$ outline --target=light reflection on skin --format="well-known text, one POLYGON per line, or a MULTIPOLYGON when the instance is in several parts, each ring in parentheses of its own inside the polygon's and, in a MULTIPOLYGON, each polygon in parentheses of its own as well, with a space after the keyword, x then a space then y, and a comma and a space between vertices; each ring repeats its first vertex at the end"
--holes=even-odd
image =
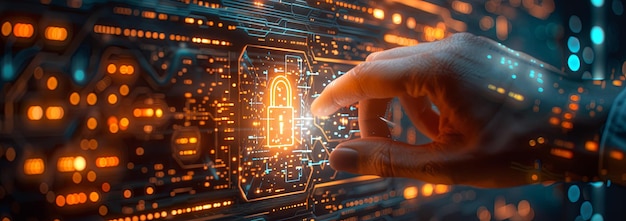
POLYGON ((331 154, 330 163, 336 169, 356 173, 417 178, 431 183, 462 184, 486 187, 501 187, 548 181, 592 180, 598 177, 598 150, 585 148, 591 143, 597 145, 601 129, 613 101, 622 88, 599 81, 585 81, 569 78, 559 70, 522 53, 510 49, 488 39, 461 32, 441 41, 393 49, 372 54, 365 61, 331 83, 312 104, 312 112, 318 116, 329 115, 344 106, 359 102, 359 120, 362 138, 341 143, 331 154), (411 145, 390 139, 388 127, 379 117, 384 116, 387 104, 393 97, 397 97, 415 126, 434 142, 421 145, 411 145), (438 112, 431 109, 431 103, 437 106, 438 112))

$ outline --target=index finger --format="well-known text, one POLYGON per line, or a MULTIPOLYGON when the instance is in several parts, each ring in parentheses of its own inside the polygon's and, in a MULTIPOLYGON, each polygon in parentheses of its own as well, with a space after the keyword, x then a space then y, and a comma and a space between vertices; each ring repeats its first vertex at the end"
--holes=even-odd
POLYGON ((321 116, 326 116, 332 114, 340 108, 365 99, 372 99, 391 98, 396 97, 406 92, 406 86, 410 81, 414 80, 414 76, 418 76, 422 73, 413 73, 424 69, 424 62, 419 62, 419 57, 414 55, 401 58, 385 60, 365 62, 360 64, 329 84, 320 95, 311 105, 311 110, 314 115, 321 116))

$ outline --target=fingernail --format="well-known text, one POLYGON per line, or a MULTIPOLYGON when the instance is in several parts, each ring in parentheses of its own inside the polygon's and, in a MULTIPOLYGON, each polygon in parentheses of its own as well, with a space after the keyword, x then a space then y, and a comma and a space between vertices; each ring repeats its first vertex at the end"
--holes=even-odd
POLYGON ((330 156, 330 166, 334 169, 343 171, 354 172, 358 171, 358 162, 359 158, 358 154, 360 154, 355 150, 350 148, 344 147, 340 147, 333 150, 330 156))

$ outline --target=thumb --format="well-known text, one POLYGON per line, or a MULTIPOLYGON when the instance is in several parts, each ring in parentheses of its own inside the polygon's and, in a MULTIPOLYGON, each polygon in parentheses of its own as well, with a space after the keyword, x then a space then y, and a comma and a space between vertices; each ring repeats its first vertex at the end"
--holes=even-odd
POLYGON ((339 144, 332 152, 330 156, 330 166, 334 169, 353 173, 375 175, 386 177, 405 177, 417 179, 432 183, 453 184, 449 171, 446 167, 446 162, 445 155, 440 148, 436 148, 436 144, 432 143, 417 146, 391 140, 392 139, 377 137, 368 137, 366 138, 356 139, 339 144))

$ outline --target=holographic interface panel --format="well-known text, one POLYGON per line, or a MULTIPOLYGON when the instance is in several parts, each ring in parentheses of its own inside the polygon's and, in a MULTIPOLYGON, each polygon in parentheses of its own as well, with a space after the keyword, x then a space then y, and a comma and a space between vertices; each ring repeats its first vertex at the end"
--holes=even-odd
MULTIPOLYGON (((317 0, 269 0, 247 1, 225 0, 110 0, 25 0, 0 2, 1 46, 0 69, 0 217, 1 221, 20 220, 339 220, 491 219, 525 220, 560 217, 570 209, 576 218, 579 207, 565 203, 563 185, 533 186, 499 190, 487 190, 431 184, 414 180, 361 176, 334 171, 328 164, 329 154, 339 142, 359 137, 358 105, 349 106, 328 117, 313 117, 309 106, 328 83, 361 62, 372 52, 442 39, 456 32, 469 32, 489 37, 559 67, 566 67, 565 35, 572 35, 567 22, 572 15, 558 10, 566 2, 513 0, 466 1, 454 0, 407 1, 317 0)), ((397 102, 391 105, 388 118, 394 122, 393 137, 415 144, 428 141, 410 123, 397 102)), ((573 70, 584 77, 593 63, 592 59, 573 70)), ((590 45, 588 37, 577 37, 578 45, 590 45)), ((606 7, 617 4, 623 8, 620 0, 606 0, 606 7)), ((584 22, 590 12, 579 12, 584 22)), ((605 59, 598 53, 596 59, 605 59)))

